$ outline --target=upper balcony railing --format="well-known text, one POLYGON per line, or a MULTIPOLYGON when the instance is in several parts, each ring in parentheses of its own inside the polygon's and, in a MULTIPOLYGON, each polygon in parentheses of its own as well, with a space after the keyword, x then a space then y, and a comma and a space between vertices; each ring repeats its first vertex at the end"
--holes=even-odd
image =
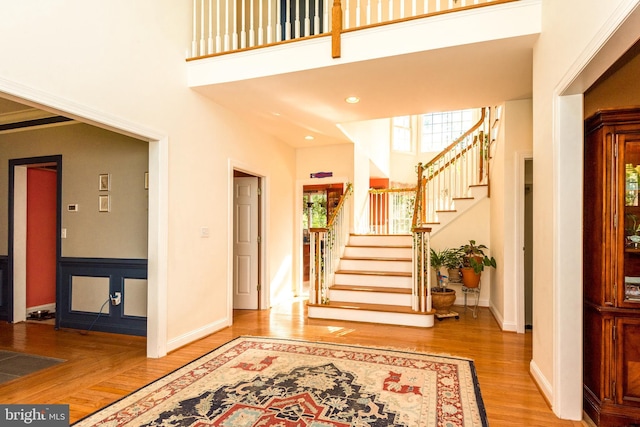
POLYGON ((333 36, 333 57, 340 57, 340 33, 377 25, 395 23, 401 21, 486 6, 506 3, 517 0, 307 0, 263 0, 259 1, 245 0, 193 0, 192 29, 192 41, 188 59, 193 59, 251 48, 268 46, 278 43, 320 36, 333 36))

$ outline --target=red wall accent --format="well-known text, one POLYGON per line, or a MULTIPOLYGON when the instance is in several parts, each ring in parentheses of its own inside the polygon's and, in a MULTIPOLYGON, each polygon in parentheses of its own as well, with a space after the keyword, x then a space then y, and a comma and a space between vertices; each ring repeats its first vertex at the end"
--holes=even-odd
POLYGON ((389 179, 387 178, 370 178, 370 188, 381 189, 385 189, 389 187, 389 179))
POLYGON ((27 172, 27 281, 26 293, 27 308, 39 306, 56 302, 56 241, 57 171, 29 168, 27 172))

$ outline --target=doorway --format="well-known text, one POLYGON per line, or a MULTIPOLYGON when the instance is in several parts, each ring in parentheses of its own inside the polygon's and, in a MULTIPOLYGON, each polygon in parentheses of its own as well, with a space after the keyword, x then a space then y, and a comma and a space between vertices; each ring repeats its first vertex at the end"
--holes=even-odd
POLYGON ((261 243, 262 237, 262 194, 261 187, 262 181, 260 177, 234 169, 233 174, 233 303, 233 309, 257 310, 261 309, 261 296, 262 288, 261 284, 262 272, 261 243))
POLYGON ((525 159, 525 166, 524 204, 524 282, 525 330, 531 330, 533 327, 533 256, 532 238, 533 239, 533 159, 525 159))
POLYGON ((12 322, 26 321, 28 311, 41 310, 57 310, 57 300, 60 288, 57 280, 58 274, 58 264, 61 254, 61 204, 62 182, 62 155, 9 160, 9 222, 7 304, 7 321, 12 322))

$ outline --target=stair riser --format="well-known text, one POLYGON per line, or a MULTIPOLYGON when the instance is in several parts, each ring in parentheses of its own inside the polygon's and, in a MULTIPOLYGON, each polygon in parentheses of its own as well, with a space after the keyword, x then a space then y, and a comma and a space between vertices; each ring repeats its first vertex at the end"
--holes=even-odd
POLYGON ((342 285, 370 286, 393 287, 411 289, 412 287, 412 282, 411 277, 395 276, 362 275, 358 274, 348 274, 336 273, 334 283, 342 285))
POLYGON ((412 246, 412 237, 409 235, 351 235, 349 238, 349 245, 352 246, 412 246))
POLYGON ((368 247, 346 246, 343 257, 362 258, 366 257, 377 258, 401 258, 412 259, 412 249, 410 248, 375 247, 368 247))
POLYGON ((412 297, 410 294, 402 294, 379 292, 353 291, 340 290, 329 290, 329 297, 331 301, 378 304, 386 304, 411 307, 412 297))
POLYGON ((391 313, 363 310, 357 310, 343 309, 331 307, 315 307, 310 306, 308 309, 308 317, 313 318, 339 320, 364 322, 419 327, 434 327, 434 315, 422 315, 399 313, 391 313))
POLYGON ((360 260, 342 259, 339 264, 339 270, 375 271, 382 272, 403 272, 410 273, 412 270, 412 265, 411 261, 391 261, 369 260, 360 260))

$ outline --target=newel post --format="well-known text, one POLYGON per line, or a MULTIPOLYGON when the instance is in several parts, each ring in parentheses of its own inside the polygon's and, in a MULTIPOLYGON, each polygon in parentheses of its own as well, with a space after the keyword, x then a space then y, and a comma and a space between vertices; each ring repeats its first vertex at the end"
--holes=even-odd
POLYGON ((341 57, 341 40, 342 24, 343 16, 341 4, 341 0, 334 0, 332 10, 332 58, 337 58, 341 57))

